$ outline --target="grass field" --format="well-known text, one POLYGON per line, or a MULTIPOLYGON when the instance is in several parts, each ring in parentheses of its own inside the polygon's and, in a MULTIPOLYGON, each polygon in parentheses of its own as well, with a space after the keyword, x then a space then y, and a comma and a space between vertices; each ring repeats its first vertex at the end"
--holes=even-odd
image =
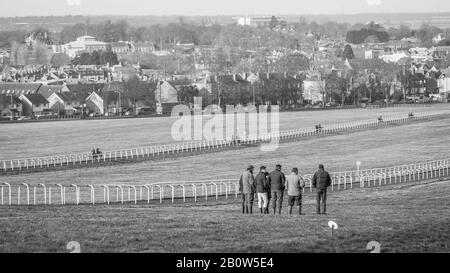
POLYGON ((182 158, 106 167, 19 175, 3 178, 9 183, 59 183, 68 184, 125 183, 140 184, 160 182, 208 179, 237 178, 248 164, 252 164, 256 166, 265 165, 271 169, 278 163, 283 164, 283 169, 286 173, 293 167, 298 167, 301 173, 313 173, 319 163, 324 163, 329 171, 355 170, 357 160, 362 162, 361 168, 387 167, 409 163, 421 162, 449 157, 450 148, 448 144, 450 140, 450 118, 433 121, 385 128, 302 140, 298 142, 281 144, 277 150, 271 153, 261 152, 259 148, 249 148, 182 158))
MULTIPOLYGON (((239 213, 239 200, 177 205, 111 205, 52 207, 0 207, 0 252, 68 252, 65 247, 70 240, 80 242, 82 252, 317 252, 368 252, 365 247, 369 241, 379 241, 383 252, 450 252, 450 181, 429 181, 420 183, 349 190, 330 193, 328 215, 314 215, 314 196, 307 194, 304 199, 306 215, 299 217, 284 214, 280 216, 254 215, 246 218, 239 213), (330 219, 336 221, 340 227, 332 239, 327 224, 330 219)), ((248 164, 268 166, 270 170, 278 163, 283 165, 283 171, 287 172, 293 167, 299 167, 301 174, 312 173, 320 162, 330 171, 354 170, 356 161, 362 161, 362 168, 386 167, 450 157, 450 117, 433 121, 304 139, 298 142, 284 143, 274 152, 263 152, 258 148, 248 148, 174 159, 167 159, 115 166, 18 175, 1 177, 2 181, 13 183, 80 184, 147 183, 206 179, 237 178, 248 164)), ((85 152, 86 145, 111 149, 144 145, 170 141, 170 123, 167 118, 148 119, 54 122, 0 125, 0 158, 19 157, 25 153, 29 155, 61 154, 68 152, 85 152)), ((323 124, 370 118, 388 114, 425 111, 429 108, 401 108, 397 109, 368 109, 310 112, 281 113, 281 129, 311 126, 319 122, 323 124)))
MULTIPOLYGON (((95 120, 51 122, 25 123, 0 124, 0 159, 11 159, 48 156, 53 155, 90 152, 92 147, 99 147, 104 151, 174 142, 171 136, 171 127, 176 118, 162 117, 160 118, 152 118, 113 120, 95 120)), ((419 107, 368 109, 359 109, 299 112, 280 112, 280 129, 283 130, 313 126, 318 123, 325 124, 337 123, 372 118, 376 118, 380 115, 387 115, 401 113, 406 114, 412 111, 416 113, 449 108, 447 104, 430 107, 419 107)))
POLYGON ((370 240, 380 242, 382 252, 450 252, 450 181, 430 181, 421 183, 349 190, 328 194, 328 215, 315 215, 313 196, 308 193, 304 198, 304 216, 287 215, 285 208, 282 215, 260 215, 244 216, 240 214, 238 200, 213 202, 201 205, 157 206, 146 205, 43 207, 0 208, 0 252, 69 252, 66 248, 67 242, 76 241, 80 243, 82 252, 370 252, 365 247, 370 240), (329 220, 335 221, 339 226, 332 238, 327 224, 329 220))

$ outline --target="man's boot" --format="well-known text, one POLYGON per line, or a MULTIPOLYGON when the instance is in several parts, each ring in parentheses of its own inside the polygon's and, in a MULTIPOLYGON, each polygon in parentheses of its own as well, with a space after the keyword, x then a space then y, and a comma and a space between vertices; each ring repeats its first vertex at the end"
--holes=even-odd
POLYGON ((299 215, 302 215, 302 207, 300 204, 299 209, 299 215))
POLYGON ((250 205, 250 214, 252 214, 253 207, 254 206, 250 205))
POLYGON ((281 214, 281 210, 282 210, 280 206, 279 210, 279 214, 281 214))
POLYGON ((289 213, 291 216, 292 212, 292 208, 294 207, 290 206, 289 209, 289 213))
POLYGON ((263 214, 263 208, 260 208, 260 213, 263 214))

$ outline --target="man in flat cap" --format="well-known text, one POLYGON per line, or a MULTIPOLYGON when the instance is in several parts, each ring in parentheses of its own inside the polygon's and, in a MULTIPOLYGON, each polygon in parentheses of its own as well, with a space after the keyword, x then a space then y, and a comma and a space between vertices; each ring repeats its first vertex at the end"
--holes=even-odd
POLYGON ((331 184, 331 178, 328 172, 324 170, 324 165, 320 163, 318 171, 317 170, 315 174, 314 175, 312 179, 312 184, 316 191, 317 210, 317 214, 321 214, 321 204, 322 204, 323 212, 322 214, 326 214, 326 201, 327 189, 331 184))
POLYGON ((271 190, 271 201, 274 213, 275 215, 278 207, 278 213, 281 214, 282 204, 285 187, 285 175, 281 172, 282 166, 278 164, 277 166, 276 164, 276 169, 269 174, 269 183, 271 190))
POLYGON ((252 214, 253 210, 253 205, 255 190, 255 182, 253 174, 254 167, 252 165, 248 166, 245 172, 241 175, 240 182, 240 190, 243 196, 242 208, 242 212, 243 214, 248 213, 252 214))

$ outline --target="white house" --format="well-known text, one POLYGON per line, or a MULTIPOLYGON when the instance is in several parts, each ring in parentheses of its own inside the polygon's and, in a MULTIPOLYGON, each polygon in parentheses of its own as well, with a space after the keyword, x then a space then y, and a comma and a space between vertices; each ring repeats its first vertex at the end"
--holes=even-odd
POLYGON ((442 41, 445 40, 445 37, 443 33, 439 33, 439 34, 432 38, 433 43, 437 44, 442 41))
POLYGON ((87 52, 92 53, 93 51, 97 51, 106 50, 108 45, 108 43, 97 41, 95 37, 89 36, 80 36, 82 37, 78 37, 76 41, 70 42, 64 45, 62 45, 61 50, 62 48, 62 53, 64 53, 69 56, 69 57, 74 58, 79 54, 83 52, 87 52))
POLYGON ((409 55, 402 51, 401 52, 397 52, 390 54, 381 55, 380 58, 381 59, 385 62, 390 63, 396 63, 400 60, 404 58, 409 58, 409 55))
POLYGON ((176 88, 172 86, 169 82, 165 81, 160 81, 157 86, 156 90, 154 91, 156 100, 160 103, 174 103, 178 102, 178 93, 176 88))
POLYGON ((426 48, 416 47, 414 48, 409 49, 411 59, 412 59, 416 62, 421 62, 426 61, 431 59, 432 61, 431 51, 426 48))
POLYGON ((442 74, 438 80, 438 82, 439 94, 443 97, 448 99, 449 97, 450 99, 450 69, 445 69, 441 71, 442 73, 442 74))
POLYGON ((94 91, 85 99, 86 106, 89 110, 91 113, 95 113, 103 115, 105 111, 104 105, 104 101, 102 97, 94 91))
POLYGON ((67 92, 54 92, 53 94, 49 96, 47 100, 49 101, 49 108, 54 112, 58 113, 62 115, 72 115, 76 113, 81 106, 81 102, 77 99, 73 93, 67 92))
POLYGON ((304 80, 303 83, 303 100, 311 101, 313 104, 318 102, 322 102, 323 101, 323 97, 322 93, 324 92, 325 88, 325 81, 321 80, 304 80))

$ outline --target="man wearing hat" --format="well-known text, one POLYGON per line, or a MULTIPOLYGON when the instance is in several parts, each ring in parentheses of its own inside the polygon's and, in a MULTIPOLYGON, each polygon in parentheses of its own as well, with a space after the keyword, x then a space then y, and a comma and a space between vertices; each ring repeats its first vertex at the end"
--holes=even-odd
POLYGON ((298 175, 298 168, 293 168, 291 172, 291 174, 286 177, 286 187, 288 194, 288 198, 289 214, 292 214, 292 210, 294 205, 298 206, 298 212, 300 216, 302 213, 302 191, 305 186, 305 184, 302 177, 298 175))
POLYGON ((271 201, 274 213, 275 215, 277 211, 277 206, 278 208, 278 213, 281 214, 282 204, 285 187, 285 176, 281 171, 282 166, 278 164, 277 166, 276 164, 276 169, 269 174, 269 182, 271 190, 271 201))
POLYGON ((253 172, 254 168, 251 164, 242 175, 240 179, 240 189, 243 196, 242 211, 243 214, 248 213, 252 214, 252 212, 255 190, 255 181, 253 176, 253 172))
POLYGON ((312 179, 312 184, 316 191, 317 210, 317 214, 321 214, 321 204, 322 202, 323 212, 322 214, 326 214, 326 201, 327 189, 331 184, 331 178, 328 172, 324 170, 324 166, 325 165, 321 164, 319 166, 319 170, 315 173, 312 179))

